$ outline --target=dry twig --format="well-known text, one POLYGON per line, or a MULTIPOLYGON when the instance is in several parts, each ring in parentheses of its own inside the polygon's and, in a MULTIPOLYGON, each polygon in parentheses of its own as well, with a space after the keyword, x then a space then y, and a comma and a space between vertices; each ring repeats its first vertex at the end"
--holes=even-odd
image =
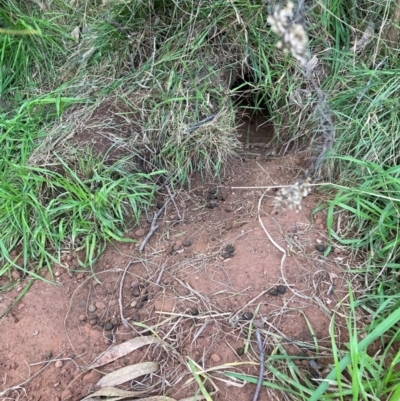
POLYGON ((256 328, 255 331, 257 342, 258 347, 260 354, 260 367, 258 380, 256 390, 253 397, 253 401, 257 401, 259 396, 263 379, 265 365, 265 353, 261 339, 261 335, 260 334, 259 329, 256 328))
MULTIPOLYGON (((147 243, 158 227, 157 223, 156 225, 157 220, 163 212, 168 204, 169 204, 169 199, 160 209, 156 214, 155 212, 154 218, 153 218, 149 232, 143 241, 139 249, 141 253, 144 249, 147 243)), ((175 193, 172 197, 171 195, 171 200, 173 200, 176 195, 175 193)))

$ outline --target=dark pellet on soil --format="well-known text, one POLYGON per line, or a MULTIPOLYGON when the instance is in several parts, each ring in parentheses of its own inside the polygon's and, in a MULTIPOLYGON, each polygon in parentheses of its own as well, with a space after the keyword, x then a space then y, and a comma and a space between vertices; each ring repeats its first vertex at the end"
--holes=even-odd
POLYGON ((105 336, 106 340, 107 339, 111 342, 115 341, 114 340, 114 335, 111 333, 107 334, 105 336))
POLYGON ((323 245, 319 244, 315 246, 315 249, 320 252, 321 252, 321 253, 325 251, 326 247, 323 245))
POLYGON ((167 254, 171 255, 174 251, 173 248, 174 247, 170 245, 167 247, 167 251, 166 249, 167 254))
POLYGON ((140 295, 140 288, 139 284, 135 283, 137 284, 133 287, 132 291, 132 295, 135 297, 139 297, 140 295))
POLYGON ((269 292, 269 294, 273 296, 277 296, 278 294, 278 290, 276 288, 272 288, 269 292))
POLYGON ((144 303, 140 301, 136 304, 135 308, 136 306, 136 309, 140 309, 143 308, 144 304, 144 303))
POLYGON ((227 245, 225 249, 225 251, 229 253, 233 253, 234 251, 235 250, 233 245, 227 245))
POLYGON ((216 198, 221 201, 225 201, 226 199, 225 195, 220 195, 216 198))
POLYGON ((205 389, 208 393, 212 393, 214 390, 213 386, 209 384, 207 384, 205 385, 205 389))
POLYGON ((286 287, 282 285, 279 285, 277 288, 278 293, 280 294, 284 294, 286 290, 286 287))
POLYGON ((212 209, 218 206, 217 205, 215 202, 208 202, 206 205, 207 208, 212 209))
POLYGON ((194 308, 190 310, 190 312, 192 316, 196 316, 199 315, 199 310, 196 308, 194 308))
POLYGON ((90 325, 95 326, 97 324, 98 320, 99 319, 94 318, 96 319, 91 319, 89 322, 90 325))
POLYGON ((185 247, 190 247, 192 244, 193 243, 189 240, 186 240, 181 244, 185 247))
POLYGON ((232 253, 228 252, 224 252, 223 256, 222 254, 223 259, 227 259, 231 257, 232 255, 232 253))
POLYGON ((250 312, 245 312, 244 314, 243 312, 242 319, 245 320, 251 320, 253 318, 253 314, 250 312))
POLYGON ((51 359, 53 355, 52 352, 53 351, 48 351, 44 353, 44 359, 47 360, 51 359))
POLYGON ((149 298, 148 294, 145 295, 141 297, 141 302, 147 302, 149 298))
POLYGON ((139 313, 134 313, 131 319, 132 321, 136 322, 140 322, 141 318, 139 313))
POLYGON ((214 189, 210 189, 209 192, 210 194, 215 195, 217 194, 218 190, 217 188, 212 188, 214 189))
POLYGON ((237 349, 236 352, 238 356, 242 356, 244 353, 244 349, 245 348, 241 347, 237 349))
POLYGON ((103 327, 105 326, 105 322, 104 321, 100 321, 99 323, 98 321, 98 326, 103 327))
POLYGON ((104 327, 105 330, 108 331, 112 330, 114 326, 112 323, 106 323, 104 327))

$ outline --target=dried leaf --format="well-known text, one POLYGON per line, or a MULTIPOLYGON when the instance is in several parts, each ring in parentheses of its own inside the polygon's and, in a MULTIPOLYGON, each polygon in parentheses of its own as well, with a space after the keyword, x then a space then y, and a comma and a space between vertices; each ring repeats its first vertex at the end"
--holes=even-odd
MULTIPOLYGON (((169 397, 163 396, 151 396, 153 397, 141 398, 140 401, 177 401, 174 399, 169 397)), ((191 397, 190 400, 194 399, 195 398, 191 397)))
POLYGON ((88 396, 82 399, 81 401, 90 401, 90 400, 95 398, 96 397, 107 397, 107 401, 112 400, 116 401, 119 400, 130 397, 134 397, 139 396, 147 392, 145 391, 128 391, 120 389, 113 387, 105 387, 88 396))
POLYGON ((74 28, 71 33, 72 38, 77 42, 79 41, 80 35, 81 30, 79 26, 78 26, 74 28))
POLYGON ((164 343, 164 341, 156 337, 150 336, 146 336, 142 337, 137 337, 127 341, 121 344, 112 347, 99 356, 92 364, 88 369, 94 369, 114 361, 119 358, 123 357, 137 349, 147 345, 164 343))
POLYGON ((103 387, 112 386, 116 386, 146 374, 153 373, 159 369, 158 363, 154 362, 146 362, 138 364, 127 366, 123 368, 117 370, 108 374, 99 380, 97 386, 103 387))

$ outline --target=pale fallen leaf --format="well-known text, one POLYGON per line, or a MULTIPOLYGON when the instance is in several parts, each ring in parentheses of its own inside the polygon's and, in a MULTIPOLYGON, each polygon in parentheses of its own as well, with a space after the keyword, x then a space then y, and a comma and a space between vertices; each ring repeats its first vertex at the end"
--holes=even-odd
POLYGON ((108 374, 99 380, 97 386, 103 387, 112 386, 116 386, 146 374, 153 373, 159 369, 158 363, 154 362, 146 362, 138 364, 127 366, 123 368, 117 370, 108 374))
MULTIPOLYGON (((169 397, 163 396, 150 396, 152 397, 142 398, 141 397, 140 401, 177 401, 174 399, 169 397)), ((191 396, 190 400, 194 400, 193 396, 192 398, 191 396)))
POLYGON ((164 341, 156 337, 150 336, 145 336, 143 337, 136 337, 121 344, 114 346, 110 348, 98 357, 92 364, 88 369, 93 369, 104 365, 114 361, 119 358, 123 357, 137 349, 147 345, 164 343, 164 341))
POLYGON ((130 397, 137 397, 147 392, 145 391, 129 391, 120 389, 113 387, 105 387, 88 396, 80 400, 83 401, 89 401, 95 398, 96 397, 107 397, 107 401, 111 400, 115 400, 114 401, 130 397))
POLYGON ((74 28, 71 33, 72 38, 77 42, 79 41, 80 35, 80 27, 78 26, 74 28))

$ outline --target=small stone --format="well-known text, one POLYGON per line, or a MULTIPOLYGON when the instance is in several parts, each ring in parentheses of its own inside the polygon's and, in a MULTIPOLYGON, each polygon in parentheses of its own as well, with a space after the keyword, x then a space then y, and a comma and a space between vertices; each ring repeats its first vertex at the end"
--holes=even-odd
POLYGON ((78 318, 80 322, 81 320, 82 322, 86 320, 86 316, 84 314, 81 314, 81 316, 80 314, 78 318))
POLYGON ((333 249, 333 252, 336 254, 340 254, 341 253, 339 248, 334 247, 336 248, 333 249))
POLYGON ((66 261, 71 262, 72 260, 72 256, 69 254, 68 253, 65 257, 65 259, 66 261))
POLYGON ((132 301, 130 305, 130 307, 134 308, 137 304, 139 302, 135 300, 136 301, 132 301))
POLYGON ((182 200, 179 204, 179 207, 182 209, 186 209, 186 207, 187 207, 185 202, 183 201, 182 200))
POLYGON ((114 316, 110 319, 110 323, 114 326, 118 325, 119 322, 117 317, 115 316, 114 316))
POLYGON ((14 281, 16 281, 20 279, 21 275, 19 271, 13 271, 11 275, 14 281))
POLYGON ((19 303, 18 308, 19 312, 20 311, 24 309, 26 305, 23 303, 19 303))
POLYGON ((226 205, 224 209, 226 212, 232 212, 233 209, 231 205, 226 205))
POLYGON ((84 278, 84 274, 83 273, 79 273, 78 275, 77 273, 76 279, 78 280, 82 280, 84 278))
POLYGON ((171 245, 169 245, 166 250, 167 254, 171 255, 172 253, 173 255, 174 249, 173 251, 173 246, 171 245))
POLYGON ((141 292, 140 289, 140 287, 138 283, 136 283, 132 290, 132 295, 135 297, 139 297, 141 292))
POLYGON ((241 347, 237 349, 236 352, 238 356, 242 356, 243 355, 245 350, 243 349, 245 348, 241 347))
POLYGON ((60 271, 57 271, 54 273, 55 277, 60 277, 61 274, 60 271))
POLYGON ((100 327, 104 327, 105 326, 105 322, 104 321, 100 321, 99 323, 98 321, 98 326, 100 327))
POLYGON ((324 245, 318 244, 315 246, 315 249, 319 252, 323 253, 325 250, 326 249, 324 245))
POLYGON ((145 230, 142 228, 139 229, 134 232, 134 235, 137 237, 143 237, 145 234, 145 230))
POLYGON ((59 360, 60 361, 56 361, 55 363, 55 367, 57 368, 61 368, 63 366, 63 362, 59 360))
POLYGON ((320 230, 325 230, 325 225, 324 224, 320 224, 319 227, 320 230))
POLYGON ((245 312, 244 314, 243 312, 242 319, 245 320, 251 320, 253 318, 253 314, 250 312, 245 312))
POLYGON ((278 290, 276 288, 272 288, 269 292, 269 294, 273 296, 277 296, 278 294, 278 290))
POLYGON ((189 240, 186 240, 181 244, 185 247, 190 247, 192 244, 193 243, 189 240))
POLYGON ((91 326, 95 326, 97 324, 98 320, 97 318, 92 318, 94 319, 90 319, 89 323, 91 326))
POLYGON ((277 288, 277 292, 280 294, 284 294, 286 291, 286 287, 283 285, 279 285, 277 288))
POLYGON ((89 313, 90 311, 91 313, 96 311, 96 306, 94 304, 90 304, 92 305, 89 305, 88 309, 89 313))
POLYGON ((104 309, 105 309, 105 304, 103 302, 99 301, 98 300, 95 304, 96 308, 101 310, 104 309))
POLYGON ((111 322, 107 323, 106 323, 104 327, 105 330, 108 331, 112 330, 114 326, 111 322))
POLYGON ((220 362, 221 359, 219 355, 214 353, 214 354, 211 355, 211 360, 216 363, 220 362))

